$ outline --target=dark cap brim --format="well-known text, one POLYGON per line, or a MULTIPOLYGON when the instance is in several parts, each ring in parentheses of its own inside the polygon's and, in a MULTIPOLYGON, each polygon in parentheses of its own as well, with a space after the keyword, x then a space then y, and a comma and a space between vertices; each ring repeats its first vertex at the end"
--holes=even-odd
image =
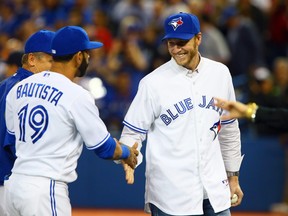
POLYGON ((185 40, 189 40, 195 36, 197 34, 187 34, 189 33, 185 34, 181 33, 182 34, 176 33, 172 33, 165 35, 162 39, 162 41, 168 39, 178 39, 185 40))

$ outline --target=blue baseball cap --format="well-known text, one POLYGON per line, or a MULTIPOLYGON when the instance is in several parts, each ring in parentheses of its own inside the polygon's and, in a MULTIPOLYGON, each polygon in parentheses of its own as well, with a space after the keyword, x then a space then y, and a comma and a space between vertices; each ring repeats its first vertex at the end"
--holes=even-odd
POLYGON ((180 12, 181 13, 174 14, 166 18, 164 26, 165 30, 165 35, 162 39, 162 40, 171 39, 176 39, 189 40, 194 37, 194 36, 200 32, 200 24, 198 19, 197 16, 188 13, 180 12))
POLYGON ((78 26, 65 26, 57 31, 54 38, 52 42, 52 46, 53 56, 63 56, 76 53, 80 51, 94 49, 99 48, 103 46, 103 43, 94 41, 90 41, 86 32, 84 29, 78 26))
POLYGON ((25 54, 30 53, 39 52, 43 52, 48 54, 52 54, 51 43, 53 38, 55 34, 56 33, 48 30, 40 30, 31 35, 27 40, 24 47, 24 52, 25 54))

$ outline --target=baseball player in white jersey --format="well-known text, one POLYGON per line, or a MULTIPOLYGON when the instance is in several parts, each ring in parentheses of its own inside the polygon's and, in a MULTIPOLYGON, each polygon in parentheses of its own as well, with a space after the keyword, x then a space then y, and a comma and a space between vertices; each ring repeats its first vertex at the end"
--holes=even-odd
MULTIPOLYGON (((238 194, 238 201, 233 206, 240 205, 243 193, 239 185, 238 178, 240 166, 242 161, 240 139, 240 133, 237 120, 233 120, 219 123, 223 110, 215 106, 213 97, 217 96, 231 100, 235 100, 235 96, 231 76, 227 67, 221 63, 210 60, 200 55, 198 48, 201 42, 200 24, 197 17, 191 14, 180 13, 169 16, 165 22, 165 35, 163 39, 167 44, 168 50, 173 58, 149 74, 140 81, 138 91, 123 121, 124 125, 120 140, 121 142, 132 146, 135 141, 139 143, 139 150, 143 141, 147 138, 146 155, 146 173, 145 210, 155 216, 197 215, 214 216, 226 216, 230 215, 231 198, 234 194, 238 194)), ((134 180, 134 170, 124 165, 127 181, 132 184, 134 180)), ((142 160, 142 155, 138 155, 138 165, 142 160)))
POLYGON ((71 205, 69 199, 67 183, 75 181, 77 177, 76 171, 77 161, 82 151, 83 141, 89 150, 94 150, 97 155, 104 159, 123 159, 133 168, 137 162, 137 144, 132 148, 122 145, 111 137, 100 117, 98 110, 91 95, 80 86, 72 82, 73 77, 84 75, 89 62, 89 50, 101 47, 102 43, 89 41, 87 34, 82 28, 74 26, 66 26, 57 31, 52 42, 53 60, 51 71, 44 71, 26 79, 14 86, 7 96, 6 119, 14 119, 7 122, 7 128, 11 137, 7 137, 7 143, 15 134, 16 142, 16 153, 17 157, 9 180, 5 182, 5 202, 10 216, 47 215, 67 216, 71 215, 71 205))

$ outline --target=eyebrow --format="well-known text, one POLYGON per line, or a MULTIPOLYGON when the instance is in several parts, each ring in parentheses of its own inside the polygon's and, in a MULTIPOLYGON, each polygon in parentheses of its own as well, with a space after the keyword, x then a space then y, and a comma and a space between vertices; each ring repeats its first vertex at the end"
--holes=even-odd
POLYGON ((177 45, 178 46, 184 46, 190 41, 188 40, 169 40, 167 41, 168 45, 173 46, 177 45))

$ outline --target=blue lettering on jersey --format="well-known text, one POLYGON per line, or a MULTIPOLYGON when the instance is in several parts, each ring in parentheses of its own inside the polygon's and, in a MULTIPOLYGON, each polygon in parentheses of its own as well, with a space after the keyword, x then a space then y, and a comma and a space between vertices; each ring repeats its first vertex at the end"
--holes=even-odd
POLYGON ((37 84, 35 85, 37 85, 35 93, 36 96, 38 93, 39 88, 42 89, 41 87, 44 85, 39 83, 37 84))
MULTIPOLYGON (((179 116, 184 114, 188 111, 192 109, 193 109, 193 105, 192 100, 191 98, 187 98, 173 105, 174 107, 170 109, 167 109, 165 114, 161 114, 160 117, 163 122, 168 126, 172 121, 176 120, 179 116)), ((214 100, 212 97, 210 100, 205 97, 207 96, 202 96, 202 101, 199 105, 198 103, 198 107, 207 109, 211 109, 217 112, 221 115, 223 111, 221 108, 215 106, 214 104, 214 100)))
POLYGON ((41 91, 41 98, 45 100, 48 94, 48 90, 52 87, 48 86, 44 86, 46 87, 43 87, 43 91, 41 91))
POLYGON ((187 98, 175 104, 173 109, 169 109, 165 111, 169 114, 161 114, 160 117, 165 124, 168 125, 174 120, 178 118, 180 113, 181 115, 187 112, 187 110, 191 110, 193 107, 192 101, 191 98, 187 98))
POLYGON ((198 105, 199 107, 209 109, 211 106, 212 108, 212 109, 218 112, 219 112, 220 108, 215 106, 214 104, 214 100, 212 97, 209 101, 207 105, 208 98, 207 100, 206 96, 202 96, 202 103, 201 103, 198 105))
POLYGON ((22 85, 19 85, 16 93, 17 99, 24 97, 31 97, 40 98, 54 104, 56 107, 63 94, 63 92, 56 88, 51 86, 39 83, 26 83, 22 85))

